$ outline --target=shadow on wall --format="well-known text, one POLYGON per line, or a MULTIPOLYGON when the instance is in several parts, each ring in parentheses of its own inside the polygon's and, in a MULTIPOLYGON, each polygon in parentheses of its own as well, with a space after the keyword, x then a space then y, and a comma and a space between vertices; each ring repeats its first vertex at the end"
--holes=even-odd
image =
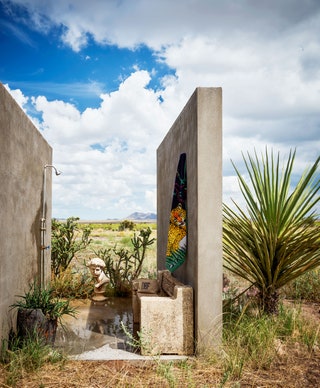
MULTIPOLYGON (((40 234, 41 198, 43 179, 43 166, 52 161, 52 149, 38 130, 2 84, 0 84, 0 142, 1 146, 0 159, 0 180, 1 184, 0 201, 2 208, 0 220, 0 316, 0 340, 7 339, 11 328, 15 326, 12 321, 14 320, 14 314, 9 312, 11 304, 15 302, 16 296, 24 293, 32 280, 39 277, 40 234)), ((47 217, 51 219, 51 207, 47 208, 47 217)), ((51 205, 51 189, 47 203, 51 205)))

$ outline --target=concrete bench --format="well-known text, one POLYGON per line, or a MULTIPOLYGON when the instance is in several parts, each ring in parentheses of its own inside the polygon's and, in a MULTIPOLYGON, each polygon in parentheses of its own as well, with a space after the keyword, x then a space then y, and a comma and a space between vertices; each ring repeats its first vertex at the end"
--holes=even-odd
POLYGON ((133 282, 133 292, 132 296, 133 310, 133 320, 141 334, 144 345, 141 348, 141 355, 162 354, 193 355, 194 349, 193 287, 183 284, 171 275, 170 271, 165 270, 163 271, 158 271, 157 279, 138 279, 133 282))

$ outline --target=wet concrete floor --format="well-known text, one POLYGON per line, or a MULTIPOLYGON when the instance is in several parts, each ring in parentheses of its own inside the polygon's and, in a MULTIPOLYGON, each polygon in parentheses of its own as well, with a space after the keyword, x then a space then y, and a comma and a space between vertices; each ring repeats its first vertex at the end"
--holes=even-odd
MULTIPOLYGON (((133 326, 132 303, 131 298, 110 297, 102 304, 98 304, 89 300, 77 300, 72 304, 77 308, 78 314, 74 317, 66 316, 63 321, 63 327, 58 325, 55 347, 64 351, 71 359, 86 360, 149 360, 153 357, 141 356, 138 349, 136 349, 131 346, 133 331, 137 329, 133 326)), ((186 356, 164 355, 158 358, 165 360, 179 360, 187 358, 186 356)))
POLYGON ((68 316, 64 317, 63 322, 63 327, 59 324, 55 344, 56 347, 64 350, 68 355, 73 356, 80 355, 86 352, 93 351, 107 345, 112 349, 119 349, 128 351, 133 353, 134 349, 127 343, 131 339, 126 335, 126 331, 131 336, 133 332, 133 324, 131 298, 110 297, 103 304, 94 302, 90 300, 81 300, 74 302, 78 312, 75 318, 68 316))

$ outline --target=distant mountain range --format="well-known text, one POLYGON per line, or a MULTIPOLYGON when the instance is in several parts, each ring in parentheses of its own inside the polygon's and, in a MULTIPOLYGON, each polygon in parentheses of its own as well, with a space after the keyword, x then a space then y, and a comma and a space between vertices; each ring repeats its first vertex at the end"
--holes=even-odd
POLYGON ((156 220, 157 218, 156 214, 154 213, 148 212, 150 213, 137 212, 135 212, 133 213, 125 218, 125 219, 130 220, 142 221, 145 220, 156 220))

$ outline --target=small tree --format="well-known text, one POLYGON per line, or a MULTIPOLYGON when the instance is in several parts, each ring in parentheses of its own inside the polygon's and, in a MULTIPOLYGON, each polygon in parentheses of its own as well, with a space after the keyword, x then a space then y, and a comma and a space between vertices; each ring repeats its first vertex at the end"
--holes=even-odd
POLYGON ((278 313, 278 290, 287 283, 320 264, 320 227, 314 208, 319 201, 320 179, 318 169, 320 158, 302 175, 294 190, 290 189, 291 178, 295 152, 290 152, 288 160, 282 173, 280 171, 279 153, 275 161, 272 153, 270 157, 266 149, 265 158, 259 161, 257 155, 253 158, 249 155, 247 160, 243 157, 250 180, 251 189, 235 166, 241 191, 246 201, 247 211, 242 210, 235 202, 236 212, 224 204, 223 244, 225 267, 237 275, 247 280, 258 288, 262 311, 269 313, 278 313))
POLYGON ((119 231, 123 231, 127 229, 129 230, 133 230, 135 227, 136 226, 134 222, 129 220, 125 220, 121 222, 118 229, 119 231))
POLYGON ((55 276, 59 276, 60 273, 66 270, 76 253, 86 248, 90 244, 91 240, 89 238, 92 228, 90 227, 86 227, 82 229, 79 228, 77 222, 80 219, 77 217, 70 217, 64 222, 60 222, 55 219, 52 220, 51 253, 51 266, 52 272, 55 276))
POLYGON ((111 248, 98 250, 95 254, 99 257, 103 259, 106 265, 105 272, 110 280, 110 285, 114 290, 116 295, 120 296, 128 293, 131 289, 132 280, 138 278, 142 270, 142 266, 145 258, 147 247, 153 244, 155 240, 154 238, 149 239, 152 232, 149 227, 145 229, 141 229, 138 237, 135 233, 131 241, 133 248, 133 252, 129 252, 128 250, 123 248, 119 249, 115 246, 112 250, 111 248))

